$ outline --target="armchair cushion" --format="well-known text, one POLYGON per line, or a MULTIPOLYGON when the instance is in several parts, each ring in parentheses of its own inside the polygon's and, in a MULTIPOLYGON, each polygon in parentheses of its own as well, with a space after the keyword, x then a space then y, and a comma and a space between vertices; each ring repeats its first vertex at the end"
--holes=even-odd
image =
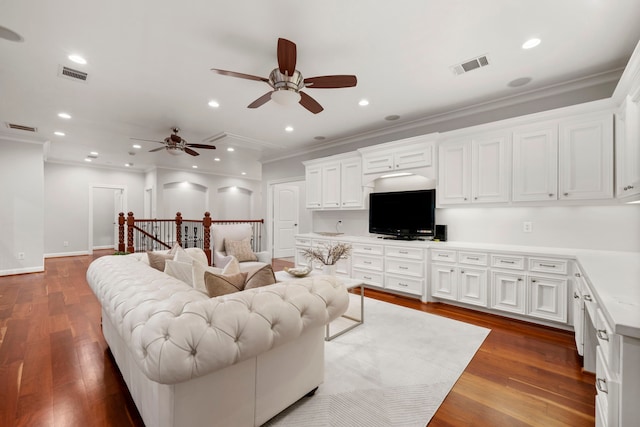
POLYGON ((236 257, 239 262, 254 261, 258 260, 251 247, 250 240, 249 238, 245 238, 245 239, 238 241, 228 239, 224 239, 224 249, 227 255, 231 255, 236 257))

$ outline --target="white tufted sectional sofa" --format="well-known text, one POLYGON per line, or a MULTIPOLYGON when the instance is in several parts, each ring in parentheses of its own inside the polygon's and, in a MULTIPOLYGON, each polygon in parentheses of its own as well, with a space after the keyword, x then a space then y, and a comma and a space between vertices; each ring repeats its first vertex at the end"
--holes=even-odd
POLYGON ((125 256, 106 256, 93 261, 87 272, 87 280, 102 305, 103 333, 146 426, 259 426, 318 386, 324 380, 324 326, 345 312, 348 305, 348 293, 334 277, 322 276, 271 285, 214 298, 140 261, 145 255, 132 254, 125 256))

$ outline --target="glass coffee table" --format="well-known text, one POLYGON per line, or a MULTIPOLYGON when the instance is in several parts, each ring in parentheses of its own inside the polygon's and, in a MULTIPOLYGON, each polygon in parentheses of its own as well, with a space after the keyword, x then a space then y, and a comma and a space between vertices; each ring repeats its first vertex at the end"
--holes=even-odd
MULTIPOLYGON (((325 340, 329 341, 347 332, 360 325, 364 322, 364 294, 365 284, 362 280, 339 276, 335 276, 339 281, 344 284, 347 290, 351 290, 356 288, 360 288, 360 304, 359 317, 356 315, 358 310, 356 309, 356 313, 352 313, 351 303, 352 299, 351 297, 349 307, 341 317, 326 325, 325 340)), ((284 271, 274 272, 277 282, 305 279, 307 277, 319 276, 323 273, 314 270, 306 276, 301 278, 295 277, 284 271)))

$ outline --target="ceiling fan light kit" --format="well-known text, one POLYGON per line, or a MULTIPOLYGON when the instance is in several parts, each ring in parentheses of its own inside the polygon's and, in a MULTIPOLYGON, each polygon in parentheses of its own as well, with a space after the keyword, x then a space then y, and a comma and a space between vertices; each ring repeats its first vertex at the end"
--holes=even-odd
POLYGON ((301 73, 295 69, 297 58, 297 49, 296 44, 286 39, 279 38, 277 48, 278 67, 272 70, 268 78, 219 69, 211 70, 222 75, 251 80, 262 81, 268 84, 273 90, 263 95, 248 105, 248 108, 258 108, 270 100, 282 105, 290 105, 298 103, 311 112, 315 114, 323 111, 323 107, 313 98, 300 90, 306 87, 313 89, 323 89, 353 87, 358 83, 355 75, 332 75, 315 77, 304 79, 301 73))

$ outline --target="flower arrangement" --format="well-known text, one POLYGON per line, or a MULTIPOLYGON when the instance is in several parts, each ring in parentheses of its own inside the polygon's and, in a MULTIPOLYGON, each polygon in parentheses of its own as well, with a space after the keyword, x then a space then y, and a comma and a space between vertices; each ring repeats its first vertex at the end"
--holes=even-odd
POLYGON ((343 243, 336 243, 334 244, 323 244, 314 248, 307 248, 303 250, 303 255, 308 261, 312 262, 316 261, 321 263, 324 265, 335 265, 339 259, 349 257, 351 252, 351 245, 343 243))

